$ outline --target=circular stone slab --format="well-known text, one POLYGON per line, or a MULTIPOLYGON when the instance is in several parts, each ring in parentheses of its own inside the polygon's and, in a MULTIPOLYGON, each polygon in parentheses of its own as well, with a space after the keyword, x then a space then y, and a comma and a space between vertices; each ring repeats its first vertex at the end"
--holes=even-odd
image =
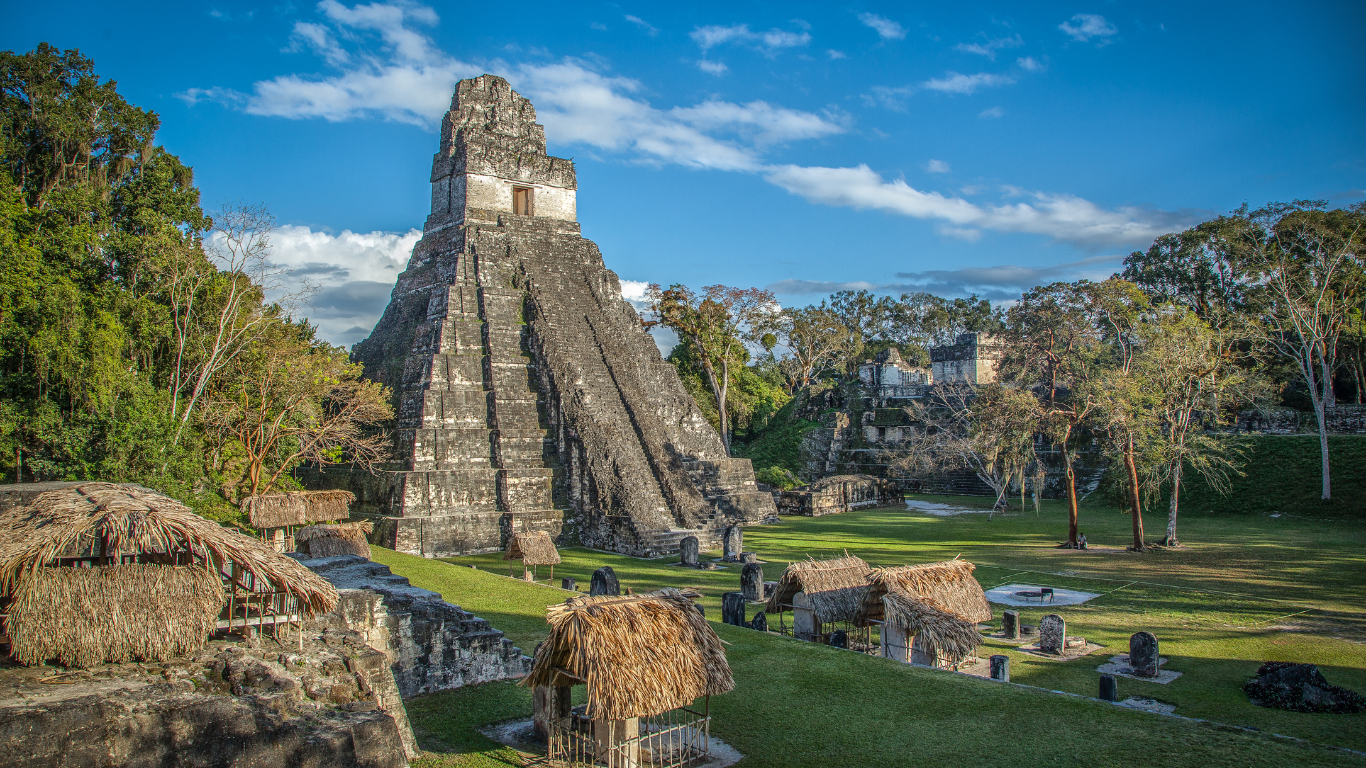
POLYGON ((1040 603, 1038 599, 1026 599, 1016 596, 1016 592, 1037 592, 1043 587, 1029 584, 1011 584, 994 588, 985 592, 987 599, 992 603, 1021 607, 1040 607, 1046 609, 1055 606, 1078 605, 1100 596, 1099 594, 1053 587, 1053 600, 1040 603))

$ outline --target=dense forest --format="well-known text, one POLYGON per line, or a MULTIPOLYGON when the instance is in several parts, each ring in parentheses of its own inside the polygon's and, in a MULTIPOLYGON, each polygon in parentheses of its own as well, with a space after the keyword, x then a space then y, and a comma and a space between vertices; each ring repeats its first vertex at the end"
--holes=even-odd
POLYGON ((375 430, 391 418, 388 392, 364 379, 345 351, 317 339, 313 327, 291 315, 307 297, 307 285, 284 292, 283 274, 269 261, 271 217, 260 207, 229 204, 206 214, 190 167, 155 143, 159 116, 125 101, 113 80, 100 80, 88 58, 44 44, 28 54, 0 53, 0 328, 0 473, 12 481, 87 479, 142 483, 165 491, 222 520, 235 518, 235 503, 241 495, 291 486, 289 470, 301 461, 371 463, 384 457, 385 436, 375 430))

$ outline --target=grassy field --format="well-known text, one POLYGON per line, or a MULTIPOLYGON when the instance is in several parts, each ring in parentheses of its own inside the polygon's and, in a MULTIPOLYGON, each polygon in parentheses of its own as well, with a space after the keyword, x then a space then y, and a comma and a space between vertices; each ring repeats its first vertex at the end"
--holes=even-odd
MULTIPOLYGON (((1085 553, 1055 548, 1064 527, 1061 507, 1046 503, 1040 514, 934 516, 884 508, 746 529, 746 549, 760 553, 768 580, 777 578, 788 560, 851 553, 879 566, 964 556, 979 565, 976 575, 985 588, 1016 582, 1075 588, 1103 594, 1085 605, 1059 608, 1072 633, 1107 646, 1090 657, 1065 663, 1038 659, 989 640, 981 652, 1011 655, 1012 681, 1094 697, 1097 686, 1096 664, 1127 650, 1127 636, 1143 628, 1158 635, 1168 668, 1185 674, 1167 686, 1120 678, 1120 696, 1146 696, 1177 705, 1176 713, 1366 752, 1366 716, 1307 715, 1253 707, 1239 688, 1263 660, 1315 662, 1332 683, 1366 692, 1366 524, 1261 515, 1194 515, 1181 524, 1186 548, 1134 554, 1123 551, 1130 520, 1113 510, 1083 509, 1082 526, 1094 547, 1085 553)), ((670 560, 643 560, 583 549, 567 549, 554 577, 571 576, 585 587, 592 569, 611 564, 624 585, 643 591, 664 586, 694 586, 728 649, 738 690, 712 701, 715 732, 747 755, 744 765, 807 765, 835 763, 934 764, 962 758, 996 761, 1007 752, 1041 765, 1122 765, 1141 755, 1144 765, 1363 765, 1365 757, 1223 728, 1129 711, 1097 702, 923 669, 718 624, 721 592, 738 590, 739 568, 714 571, 683 570, 670 560)), ((375 559, 490 621, 529 651, 545 634, 544 606, 564 599, 561 590, 507 578, 507 566, 496 553, 436 562, 376 549, 375 559)), ((408 709, 432 755, 429 765, 507 765, 511 756, 474 731, 475 726, 529 715, 529 692, 504 682, 414 699, 408 709)), ((1028 624, 1047 611, 1023 610, 1028 624)), ((956 505, 973 500, 923 497, 956 505)))

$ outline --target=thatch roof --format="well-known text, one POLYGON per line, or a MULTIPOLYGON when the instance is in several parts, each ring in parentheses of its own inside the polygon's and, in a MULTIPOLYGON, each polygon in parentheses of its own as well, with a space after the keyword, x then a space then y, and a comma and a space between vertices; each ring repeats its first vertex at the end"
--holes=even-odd
POLYGON ((371 554, 367 534, 373 532, 373 524, 368 521, 327 525, 323 524, 304 527, 295 532, 294 538, 297 549, 313 558, 330 557, 344 555, 355 555, 369 559, 371 554))
POLYGON ((298 598, 304 614, 332 611, 338 598, 336 590, 326 580, 262 542, 209 521, 173 499, 143 488, 106 483, 85 483, 74 487, 40 494, 30 505, 0 512, 0 595, 13 593, 56 558, 98 555, 102 540, 106 555, 192 553, 199 567, 215 574, 230 561, 253 577, 256 591, 282 590, 298 598))
POLYGON ((928 602, 899 591, 892 591, 882 597, 886 625, 900 627, 919 640, 924 640, 937 649, 939 655, 954 662, 968 658, 982 641, 981 635, 976 631, 975 625, 951 613, 941 610, 928 602))
POLYGON ((218 577, 200 566, 170 566, 147 564, 127 564, 85 568, 44 568, 24 577, 15 593, 7 622, 13 656, 23 664, 37 665, 54 658, 65 666, 86 667, 105 661, 120 663, 134 659, 162 661, 200 649, 213 629, 226 597, 218 577))
POLYGON ((846 557, 822 561, 810 560, 788 564, 765 608, 766 613, 780 613, 792 604, 793 597, 799 592, 805 593, 820 623, 852 620, 857 613, 867 587, 870 568, 863 560, 846 553, 846 557))
POLYGON ((532 671, 521 683, 530 687, 588 684, 588 718, 610 720, 657 715, 690 704, 699 697, 726 693, 735 687, 721 641, 693 603, 698 593, 665 588, 653 593, 624 597, 574 597, 548 608, 549 637, 536 649, 532 671))
POLYGON ((927 602, 935 608, 945 611, 973 624, 988 621, 992 618, 991 608, 980 585, 972 575, 975 567, 972 563, 959 559, 942 562, 874 569, 869 576, 869 587, 863 598, 859 614, 859 622, 883 619, 882 597, 890 593, 898 593, 927 602))
POLYGON ((300 526, 318 522, 327 522, 345 519, 349 516, 349 504, 356 499, 353 493, 341 490, 304 491, 252 496, 243 499, 240 506, 243 512, 247 513, 252 526, 259 528, 276 528, 288 526, 300 526))
POLYGON ((522 560, 525 565, 559 564, 562 560, 549 534, 541 531, 514 534, 510 537, 504 557, 505 560, 522 560))

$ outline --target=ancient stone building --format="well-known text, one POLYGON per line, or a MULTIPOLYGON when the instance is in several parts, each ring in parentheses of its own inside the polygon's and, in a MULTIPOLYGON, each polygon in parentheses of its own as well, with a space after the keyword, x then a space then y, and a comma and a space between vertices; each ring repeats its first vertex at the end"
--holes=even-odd
POLYGON ((487 75, 460 82, 445 118, 431 176, 432 212, 377 328, 352 353, 370 376, 396 389, 398 465, 376 481, 328 474, 313 480, 321 485, 348 484, 360 497, 355 509, 379 516, 379 543, 430 557, 499 550, 511 531, 542 530, 591 546, 642 555, 674 551, 685 534, 713 543, 730 523, 756 522, 776 512, 771 497, 756 490, 749 460, 730 458, 669 364, 665 362, 593 242, 582 237, 576 218, 576 175, 572 161, 549 156, 533 105, 500 78, 487 75))
POLYGON ((1003 347, 990 333, 967 332, 959 335, 955 344, 930 349, 933 382, 938 384, 961 381, 974 385, 995 382, 997 365, 1002 355, 1003 347))
POLYGON ((934 381, 930 370, 912 365, 906 362, 895 347, 891 347, 859 366, 859 378, 868 396, 876 398, 880 401, 918 398, 922 397, 934 381))

